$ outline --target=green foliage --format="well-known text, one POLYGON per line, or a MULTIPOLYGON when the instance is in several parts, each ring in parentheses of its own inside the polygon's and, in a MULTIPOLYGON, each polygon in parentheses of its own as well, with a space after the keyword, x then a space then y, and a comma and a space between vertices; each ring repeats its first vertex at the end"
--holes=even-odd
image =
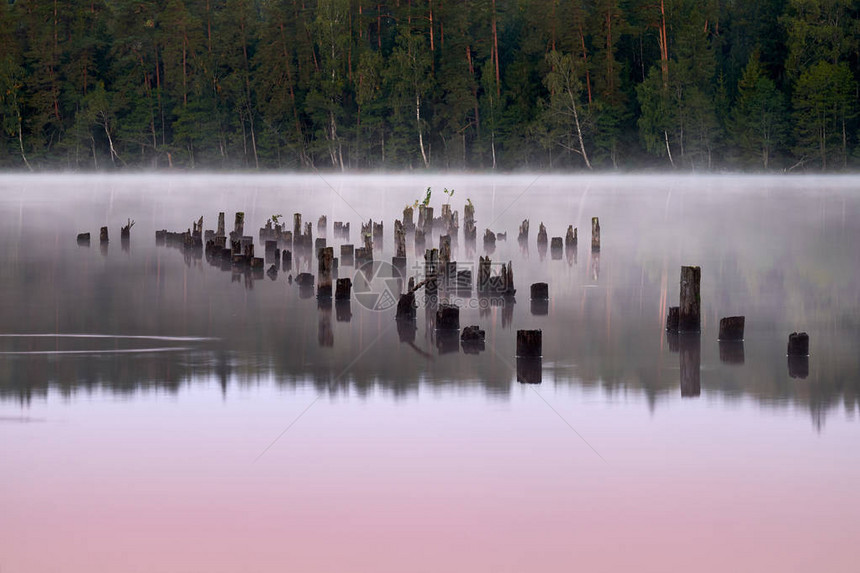
POLYGON ((755 2, 604 0, 571 3, 548 0, 456 3, 254 0, 64 0, 61 4, 29 1, 0 2, 0 166, 15 168, 154 168, 461 169, 629 168, 653 164, 686 169, 786 166, 844 168, 860 161, 856 87, 860 71, 860 8, 856 0, 760 0, 755 2))

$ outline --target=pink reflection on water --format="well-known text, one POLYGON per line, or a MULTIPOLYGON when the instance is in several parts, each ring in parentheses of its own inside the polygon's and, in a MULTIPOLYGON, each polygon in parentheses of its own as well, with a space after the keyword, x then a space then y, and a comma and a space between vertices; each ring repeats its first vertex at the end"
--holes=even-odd
MULTIPOLYGON (((507 402, 493 400, 474 390, 430 390, 398 401, 380 391, 363 400, 353 396, 323 397, 256 464, 253 459, 316 397, 311 390, 284 391, 267 384, 230 391, 225 402, 214 382, 183 389, 179 395, 141 394, 125 402, 100 393, 35 402, 25 414, 39 423, 3 422, 0 455, 3 461, 0 495, 0 565, 4 572, 179 571, 598 571, 857 570, 860 498, 853 491, 860 475, 855 424, 833 415, 822 433, 814 433, 804 412, 762 410, 749 402, 667 400, 652 414, 638 393, 610 397, 601 392, 544 384, 537 390, 603 455, 604 463, 528 387, 516 386, 507 402)), ((1 404, 3 419, 22 415, 12 404, 1 404)))

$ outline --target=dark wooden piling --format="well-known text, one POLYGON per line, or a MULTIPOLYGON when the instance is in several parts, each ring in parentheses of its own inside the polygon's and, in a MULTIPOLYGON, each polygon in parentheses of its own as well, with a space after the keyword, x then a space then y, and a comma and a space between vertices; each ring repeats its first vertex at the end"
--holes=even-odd
POLYGON ((326 248, 327 244, 327 239, 319 237, 314 242, 314 253, 319 257, 320 250, 326 248))
POLYGON ((333 261, 333 247, 325 247, 320 249, 318 257, 318 265, 319 279, 317 293, 318 298, 332 298, 333 261))
POLYGON ((269 278, 273 281, 277 279, 278 273, 278 269, 276 265, 272 264, 268 269, 266 272, 269 278))
POLYGON ((136 222, 130 219, 127 219, 127 225, 122 227, 121 228, 121 239, 125 241, 130 241, 130 230, 136 222))
POLYGON ((474 206, 469 200, 464 208, 463 224, 464 230, 464 239, 467 243, 476 241, 476 235, 475 212, 474 206))
POLYGON ((406 232, 410 232, 414 230, 415 226, 414 221, 414 210, 412 206, 408 205, 403 209, 402 220, 402 224, 406 232))
POLYGON ((599 217, 592 217, 592 252, 599 252, 601 247, 600 230, 599 217))
POLYGON ((286 249, 282 251, 282 268, 284 271, 288 271, 292 270, 292 252, 286 249))
POLYGON ((354 246, 351 244, 345 244, 340 246, 340 259, 343 266, 354 266, 354 246))
POLYGON ((563 253, 563 241, 562 237, 553 237, 551 240, 551 244, 550 248, 551 252, 551 256, 553 260, 561 260, 563 253))
MULTIPOLYGON (((90 233, 79 233, 76 239, 78 246, 90 246, 90 233)), ((156 244, 163 244, 164 240, 162 235, 161 243, 159 243, 159 232, 156 232, 156 244)))
POLYGON ((217 237, 221 237, 226 236, 225 227, 225 212, 219 212, 218 216, 218 220, 216 234, 217 237))
POLYGON ((491 261, 490 257, 484 257, 479 257, 479 262, 477 278, 477 290, 479 294, 488 294, 490 286, 491 270, 491 261))
POLYGON ((406 232, 404 224, 397 218, 394 223, 395 257, 406 257, 406 232))
POLYGON ((105 226, 100 228, 100 243, 107 243, 109 242, 109 238, 108 227, 105 226))
MULTIPOLYGON (((439 242, 439 262, 437 270, 437 275, 441 278, 440 283, 447 288, 452 275, 452 266, 456 268, 456 263, 452 263, 451 258, 451 235, 440 235, 439 242)), ((454 275, 457 270, 453 270, 454 275)))
POLYGON ((398 321, 403 320, 414 320, 416 317, 416 310, 417 306, 415 300, 415 295, 413 291, 408 291, 400 296, 397 304, 396 313, 396 318, 398 321))
POLYGON ((539 230, 537 238, 537 242, 538 246, 542 246, 546 247, 548 243, 548 237, 546 229, 542 221, 539 225, 539 230))
POLYGON ((740 341, 744 340, 745 316, 733 316, 720 319, 718 340, 723 341, 740 341))
POLYGON ((805 332, 798 333, 794 332, 789 335, 787 350, 787 355, 792 356, 809 356, 809 335, 805 332))
POLYGON ((459 307, 452 304, 445 304, 443 303, 438 306, 436 313, 436 330, 459 330, 459 307))
POLYGON ((483 238, 483 243, 484 251, 489 255, 494 254, 496 247, 496 234, 489 229, 486 229, 483 238))
POLYGON ((527 246, 528 242, 529 230, 529 220, 525 218, 519 227, 518 238, 518 243, 522 246, 527 246))
POLYGON ((433 226, 433 218, 434 208, 428 206, 425 209, 425 213, 424 226, 423 228, 425 236, 432 236, 433 226))
POLYGON ((302 246, 302 238, 303 232, 302 221, 302 217, 301 213, 294 213, 293 218, 293 241, 294 249, 297 249, 302 246))
POLYGON ((680 307, 669 307, 666 322, 666 330, 669 332, 673 332, 677 333, 679 329, 679 317, 680 307))
POLYGON ((244 236, 244 220, 245 216, 244 212, 236 212, 234 222, 234 232, 235 236, 239 237, 244 236))
POLYGON ((700 332, 701 328, 700 315, 701 302, 700 295, 701 268, 697 266, 683 266, 681 270, 680 285, 679 325, 678 326, 679 332, 700 332))
POLYGON ((538 357, 542 356, 542 330, 518 330, 516 342, 516 355, 519 357, 538 357))
POLYGON ((349 300, 351 297, 352 282, 350 278, 339 278, 336 283, 335 298, 337 300, 349 300))
POLYGON ((690 332, 679 334, 680 355, 679 353, 680 377, 680 388, 682 397, 698 397, 701 393, 700 366, 701 366, 701 337, 699 333, 690 332))
POLYGON ((540 282, 531 284, 530 291, 530 296, 532 300, 548 300, 549 296, 548 283, 544 282, 540 282))
POLYGON ((266 240, 264 244, 264 252, 266 261, 270 262, 277 259, 276 254, 278 242, 275 240, 266 240))
POLYGON ((298 274, 295 279, 296 284, 301 287, 314 287, 314 276, 310 273, 303 272, 298 274))
POLYGON ((575 249, 578 245, 577 228, 575 228, 570 224, 566 232, 565 241, 565 247, 571 248, 575 249))
POLYGON ((327 215, 323 215, 318 218, 317 228, 319 236, 324 237, 326 236, 327 228, 327 215))
POLYGON ((469 354, 478 354, 485 350, 485 341, 486 335, 485 331, 475 324, 464 328, 461 333, 460 340, 464 353, 469 354))

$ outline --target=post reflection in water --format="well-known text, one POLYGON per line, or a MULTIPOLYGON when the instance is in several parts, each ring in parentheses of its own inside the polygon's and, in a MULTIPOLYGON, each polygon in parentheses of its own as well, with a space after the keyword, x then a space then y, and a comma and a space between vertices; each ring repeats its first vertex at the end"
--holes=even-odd
POLYGON ((680 388, 682 397, 699 397, 701 393, 701 335, 698 333, 680 333, 679 338, 680 388))
POLYGON ((731 364, 742 365, 745 361, 745 357, 744 342, 741 340, 737 341, 727 340, 718 340, 720 361, 725 364, 731 364))

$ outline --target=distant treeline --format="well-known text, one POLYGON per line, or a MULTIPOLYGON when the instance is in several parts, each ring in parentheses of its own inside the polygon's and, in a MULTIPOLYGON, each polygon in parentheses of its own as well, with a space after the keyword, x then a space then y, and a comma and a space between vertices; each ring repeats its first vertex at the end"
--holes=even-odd
POLYGON ((0 0, 0 167, 24 169, 219 168, 434 169, 594 169, 621 168, 840 170, 860 165, 858 138, 858 79, 860 75, 860 0, 394 0, 0 0))

